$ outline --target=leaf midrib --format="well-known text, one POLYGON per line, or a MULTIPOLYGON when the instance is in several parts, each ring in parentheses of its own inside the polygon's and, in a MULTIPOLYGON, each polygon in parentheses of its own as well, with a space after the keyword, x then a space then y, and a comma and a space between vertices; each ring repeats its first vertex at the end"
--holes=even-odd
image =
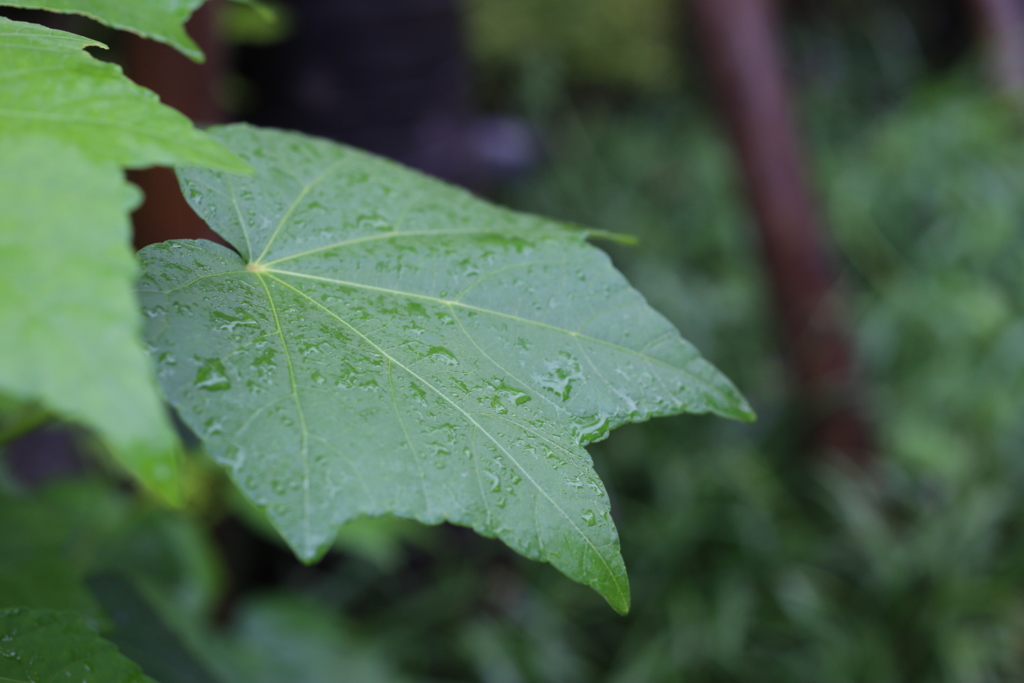
POLYGON ((303 529, 305 544, 304 551, 308 551, 310 544, 310 520, 311 516, 310 501, 310 486, 311 476, 308 451, 308 442, 309 432, 298 391, 298 387, 294 364, 280 320, 276 304, 262 274, 257 274, 257 278, 265 292, 274 320, 277 334, 280 338, 288 369, 291 391, 301 427, 301 444, 300 451, 303 467, 303 529))
MULTIPOLYGON (((457 301, 359 283, 271 268, 264 268, 259 271, 260 274, 291 276, 372 291, 427 301, 441 305, 451 306, 504 318, 568 335, 576 339, 595 343, 683 375, 722 402, 729 403, 729 398, 702 378, 684 369, 626 347, 578 332, 561 328, 538 321, 457 301)), ((167 290, 141 290, 168 294, 185 288, 200 280, 212 277, 238 275, 248 272, 244 270, 233 270, 217 273, 209 273, 167 290)))
POLYGON ((453 229, 402 231, 395 229, 390 231, 373 234, 329 244, 275 259, 258 264, 269 268, 276 264, 334 249, 339 249, 353 245, 369 242, 398 238, 447 236, 451 235, 464 236, 495 235, 500 237, 508 234, 499 229, 453 229))
POLYGON ((577 339, 595 343, 638 358, 681 374, 702 387, 707 393, 712 394, 722 401, 728 402, 728 398, 722 395, 717 388, 711 386, 706 381, 682 368, 617 344, 575 331, 503 312, 476 306, 459 301, 440 298, 427 295, 359 283, 271 268, 267 268, 264 272, 269 274, 284 275, 313 280, 411 298, 417 299, 501 317, 568 335, 577 339))

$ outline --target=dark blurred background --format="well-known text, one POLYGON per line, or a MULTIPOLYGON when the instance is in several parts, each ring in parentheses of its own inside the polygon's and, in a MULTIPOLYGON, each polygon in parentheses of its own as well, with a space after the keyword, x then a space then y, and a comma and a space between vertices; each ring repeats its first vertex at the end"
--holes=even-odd
MULTIPOLYGON (((199 69, 158 46, 128 39, 119 50, 130 74, 202 123, 239 119, 329 136, 397 159, 520 209, 637 236, 637 247, 602 244, 634 285, 747 394, 761 417, 752 427, 704 417, 678 417, 621 429, 590 450, 611 494, 634 595, 632 615, 618 618, 593 592, 464 530, 387 520, 360 521, 343 530, 335 552, 313 569, 295 563, 198 455, 192 467, 193 518, 163 551, 180 571, 159 584, 165 592, 193 587, 191 604, 165 597, 165 611, 232 637, 238 662, 272 647, 288 681, 580 682, 979 683, 1024 680, 1024 110, 1024 2, 1001 0, 274 0, 260 8, 214 1, 191 24, 212 59, 199 69)), ((177 200, 169 173, 138 175, 149 199, 137 218, 137 243, 204 234, 177 200)))

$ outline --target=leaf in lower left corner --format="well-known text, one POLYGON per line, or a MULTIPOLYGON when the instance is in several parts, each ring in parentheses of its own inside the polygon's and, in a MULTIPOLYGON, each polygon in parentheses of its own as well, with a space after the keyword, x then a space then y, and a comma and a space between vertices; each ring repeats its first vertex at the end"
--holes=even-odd
POLYGON ((121 655, 116 646, 102 638, 77 615, 69 612, 17 608, 0 611, 0 681, 74 681, 84 683, 153 683, 135 664, 121 655))

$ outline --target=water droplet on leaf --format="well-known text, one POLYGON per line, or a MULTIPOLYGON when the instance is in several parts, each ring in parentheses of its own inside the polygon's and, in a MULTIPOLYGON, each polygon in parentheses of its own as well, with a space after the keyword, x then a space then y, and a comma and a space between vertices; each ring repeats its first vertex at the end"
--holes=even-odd
POLYGON ((221 391, 230 389, 231 385, 224 367, 222 363, 219 359, 204 359, 198 371, 193 384, 197 388, 209 391, 221 391))

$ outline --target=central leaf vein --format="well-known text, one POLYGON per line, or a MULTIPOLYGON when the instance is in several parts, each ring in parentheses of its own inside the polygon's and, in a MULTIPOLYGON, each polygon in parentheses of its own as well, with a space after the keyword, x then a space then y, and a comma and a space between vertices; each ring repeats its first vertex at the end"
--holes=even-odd
POLYGON ((345 240, 288 255, 270 261, 262 262, 267 267, 330 250, 342 248, 364 243, 385 240, 412 237, 430 237, 454 235, 461 236, 490 235, 503 236, 507 234, 499 230, 483 229, 426 230, 404 231, 394 229, 389 231, 345 240))
MULTIPOLYGON (((280 271, 267 271, 269 277, 302 297, 356 334, 386 359, 393 363, 454 408, 460 414, 477 430, 496 446, 522 474, 523 478, 535 488, 567 522, 599 559, 606 569, 607 576, 614 577, 614 584, 626 600, 621 584, 603 555, 594 543, 572 518, 504 445, 457 403, 426 379, 390 355, 381 347, 339 315, 294 286, 270 273, 280 271)), ((490 508, 485 495, 484 501, 490 513, 490 508)))
POLYGON ((311 477, 308 450, 308 430, 298 391, 296 375, 293 360, 281 325, 278 311, 272 295, 263 277, 257 276, 266 294, 273 317, 277 333, 281 341, 283 350, 287 365, 291 388, 301 429, 301 439, 300 452, 303 468, 303 477, 304 531, 306 550, 310 545, 310 522, 311 518, 310 495, 310 487, 311 477))
POLYGON ((283 275, 335 284, 348 287, 422 300, 513 320, 517 322, 550 330, 589 342, 610 348, 618 352, 637 357, 647 362, 664 367, 687 377, 707 392, 714 395, 722 400, 726 400, 717 388, 709 384, 702 378, 682 368, 653 357, 644 355, 626 347, 581 333, 519 316, 438 297, 336 279, 284 270, 268 268, 266 272, 272 274, 283 275))
POLYGON ((430 506, 430 500, 426 485, 426 475, 418 450, 414 445, 404 421, 399 405, 393 379, 392 364, 389 360, 387 368, 387 375, 389 391, 396 417, 399 423, 401 430, 412 455, 412 458, 420 474, 420 482, 425 508, 429 510, 430 506))

